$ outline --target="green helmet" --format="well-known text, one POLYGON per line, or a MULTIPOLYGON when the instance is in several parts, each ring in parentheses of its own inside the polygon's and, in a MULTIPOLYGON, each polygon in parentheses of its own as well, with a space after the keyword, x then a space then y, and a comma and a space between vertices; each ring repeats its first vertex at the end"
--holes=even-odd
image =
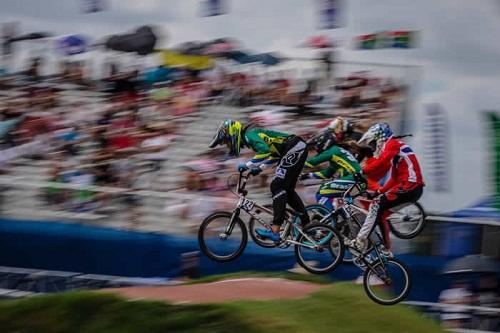
POLYGON ((221 124, 218 130, 209 146, 211 149, 219 145, 226 144, 230 150, 229 153, 230 156, 239 156, 242 143, 241 133, 242 131, 242 126, 240 122, 229 119, 225 119, 221 124))

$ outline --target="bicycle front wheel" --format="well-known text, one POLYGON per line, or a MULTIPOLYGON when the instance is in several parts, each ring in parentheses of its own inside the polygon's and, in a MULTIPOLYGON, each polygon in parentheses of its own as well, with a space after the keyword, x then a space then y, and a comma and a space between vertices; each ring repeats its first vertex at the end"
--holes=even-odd
POLYGON ((345 247, 342 238, 334 228, 328 225, 322 224, 310 224, 302 230, 303 234, 301 232, 296 240, 299 244, 295 244, 295 254, 297 262, 307 271, 314 274, 324 274, 333 271, 342 261, 344 255, 345 247))
POLYGON ((399 238, 404 239, 410 239, 415 237, 420 234, 423 229, 425 225, 425 213, 423 207, 418 203, 412 203, 401 207, 393 209, 391 209, 391 214, 387 218, 391 230, 394 235, 399 238))
MULTIPOLYGON (((318 222, 322 221, 326 224, 330 225, 338 230, 340 234, 343 238, 344 242, 355 238, 360 229, 359 225, 355 222, 350 220, 348 221, 343 220, 343 218, 338 216, 336 217, 333 216, 323 221, 324 217, 331 212, 327 207, 319 204, 313 204, 307 206, 305 210, 309 217, 311 222, 318 222)), ((354 257, 347 247, 343 256, 343 263, 352 263, 354 257)))
POLYGON ((382 305, 393 305, 398 303, 405 299, 409 293, 411 288, 411 280, 409 271, 405 264, 394 258, 390 258, 384 261, 379 260, 374 264, 366 268, 363 279, 364 289, 368 296, 375 302, 382 305))
POLYGON ((243 222, 239 217, 235 217, 231 223, 232 212, 215 212, 207 217, 200 226, 198 233, 198 240, 201 251, 209 258, 218 262, 227 262, 235 259, 243 253, 247 243, 247 233, 246 228, 243 222))

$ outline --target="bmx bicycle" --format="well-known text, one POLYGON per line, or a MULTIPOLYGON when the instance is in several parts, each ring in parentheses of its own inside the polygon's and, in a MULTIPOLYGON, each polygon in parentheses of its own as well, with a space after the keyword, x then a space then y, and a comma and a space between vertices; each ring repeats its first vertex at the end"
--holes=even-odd
MULTIPOLYGON (((363 285, 366 293, 374 302, 384 305, 392 305, 400 302, 406 298, 410 291, 411 287, 411 276, 409 271, 405 264, 399 260, 388 256, 384 251, 382 245, 382 236, 375 230, 369 238, 367 248, 362 251, 348 245, 350 240, 354 239, 361 226, 361 222, 359 219, 359 213, 367 214, 368 212, 354 204, 354 199, 364 193, 361 183, 364 179, 358 175, 353 183, 343 194, 341 200, 338 200, 338 204, 336 210, 330 212, 326 207, 319 205, 315 205, 314 214, 319 214, 314 217, 316 223, 332 225, 339 230, 344 242, 347 247, 344 254, 352 256, 348 259, 364 271, 363 276, 363 285)), ((420 223, 416 228, 422 228, 420 223)), ((309 212, 313 211, 310 205, 309 212)))
POLYGON ((257 245, 264 247, 275 247, 286 248, 294 244, 294 251, 297 262, 307 271, 316 274, 324 274, 332 271, 341 263, 345 248, 342 237, 334 227, 323 223, 312 223, 302 228, 301 224, 296 221, 300 220, 293 211, 287 210, 285 220, 280 231, 281 241, 276 243, 261 239, 255 234, 254 225, 257 222, 265 228, 271 228, 270 223, 265 221, 262 215, 272 216, 272 210, 259 204, 247 198, 248 192, 245 188, 250 175, 240 171, 237 178, 236 191, 232 191, 230 182, 232 175, 228 180, 229 190, 239 198, 233 211, 216 211, 205 218, 199 227, 198 240, 201 251, 209 258, 217 262, 228 262, 239 257, 246 248, 248 240, 248 231, 240 216, 243 211, 251 217, 251 224, 250 233, 257 245))

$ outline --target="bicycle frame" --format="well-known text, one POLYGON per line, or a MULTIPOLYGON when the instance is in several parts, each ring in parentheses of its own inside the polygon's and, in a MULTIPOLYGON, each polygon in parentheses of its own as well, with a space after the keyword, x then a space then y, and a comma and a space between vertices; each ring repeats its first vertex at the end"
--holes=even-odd
MULTIPOLYGON (((243 176, 241 171, 238 178, 237 192, 230 191, 236 195, 239 199, 235 208, 232 213, 231 218, 224 234, 226 237, 232 233, 235 223, 235 219, 240 216, 240 212, 243 211, 254 218, 263 226, 268 226, 270 225, 260 218, 256 212, 257 209, 273 216, 273 211, 270 209, 259 204, 252 200, 246 198, 248 192, 245 188, 250 175, 243 176)), ((286 212, 284 224, 284 230, 283 234, 288 236, 290 233, 290 228, 294 228, 299 233, 305 237, 313 246, 302 244, 288 237, 284 240, 288 244, 293 244, 307 247, 308 248, 313 249, 317 247, 316 242, 303 232, 301 228, 291 222, 291 215, 287 212, 286 212)))
MULTIPOLYGON (((342 214, 342 213, 349 218, 354 219, 356 223, 360 226, 362 225, 362 221, 359 221, 355 215, 356 211, 365 214, 363 215, 368 215, 369 212, 365 209, 358 206, 353 203, 353 199, 361 195, 364 191, 360 186, 358 182, 356 182, 346 190, 342 196, 341 200, 338 200, 340 206, 335 210, 330 212, 323 217, 318 223, 323 223, 327 222, 330 218, 335 217, 342 214), (357 190, 357 194, 353 196, 350 196, 350 193, 355 189, 357 190)), ((382 238, 378 231, 374 230, 371 234, 375 233, 376 236, 380 241, 382 238)), ((368 247, 369 251, 363 254, 362 253, 362 258, 373 250, 368 247)), ((372 246, 372 248, 376 248, 376 246, 372 246)), ((373 242, 368 238, 371 243, 373 242)), ((377 251, 379 256, 378 249, 377 251)))

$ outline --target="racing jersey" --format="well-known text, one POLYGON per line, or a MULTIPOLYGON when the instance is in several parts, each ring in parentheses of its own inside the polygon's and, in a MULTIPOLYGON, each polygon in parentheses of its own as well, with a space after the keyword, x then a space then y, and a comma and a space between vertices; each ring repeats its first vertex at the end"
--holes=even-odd
POLYGON ((245 164, 249 167, 259 166, 263 168, 279 161, 286 152, 285 149, 286 142, 290 135, 285 133, 275 131, 256 128, 245 130, 244 137, 244 143, 256 153, 250 161, 245 164))
POLYGON ((384 193, 393 188, 397 187, 401 190, 409 190, 424 184, 420 166, 415 154, 409 146, 397 139, 391 137, 385 144, 379 157, 372 157, 367 159, 363 166, 363 172, 370 178, 379 179, 390 170, 392 175, 385 185, 379 188, 379 192, 384 193))
POLYGON ((322 170, 310 174, 310 176, 320 179, 325 179, 332 178, 337 171, 340 177, 342 178, 355 173, 361 172, 361 167, 354 156, 346 150, 335 145, 330 148, 306 161, 305 166, 310 167, 314 167, 322 163, 329 161, 328 167, 322 170))

